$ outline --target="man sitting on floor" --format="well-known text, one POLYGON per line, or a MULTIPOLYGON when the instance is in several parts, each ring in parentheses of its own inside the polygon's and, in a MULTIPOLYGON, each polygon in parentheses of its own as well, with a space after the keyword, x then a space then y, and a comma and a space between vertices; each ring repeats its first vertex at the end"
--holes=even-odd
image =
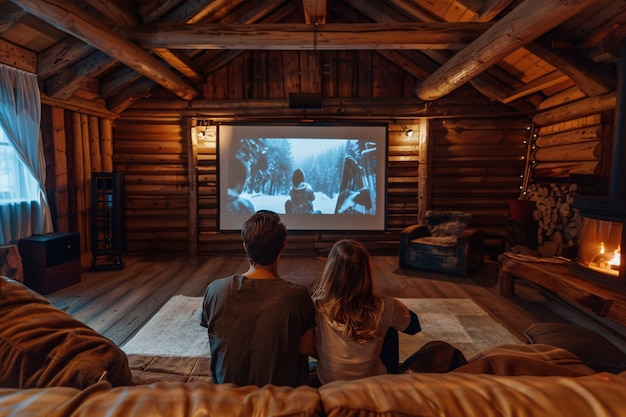
POLYGON ((314 354, 314 340, 315 312, 307 288, 288 282, 278 276, 278 263, 285 246, 287 232, 277 213, 261 210, 254 214, 244 223, 241 233, 244 249, 249 261, 249 268, 246 273, 216 280, 207 287, 203 303, 202 325, 208 328, 211 356, 212 383, 234 383, 241 386, 246 385, 263 386, 267 384, 297 386, 305 384, 309 375, 308 356, 314 354))

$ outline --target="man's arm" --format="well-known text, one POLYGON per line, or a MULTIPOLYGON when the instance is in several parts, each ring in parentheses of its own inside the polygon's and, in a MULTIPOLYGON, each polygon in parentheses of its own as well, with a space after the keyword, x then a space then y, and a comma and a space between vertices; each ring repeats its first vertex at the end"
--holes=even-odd
POLYGON ((304 356, 309 356, 317 358, 317 353, 315 348, 314 337, 314 329, 310 328, 301 336, 299 346, 299 353, 304 356))

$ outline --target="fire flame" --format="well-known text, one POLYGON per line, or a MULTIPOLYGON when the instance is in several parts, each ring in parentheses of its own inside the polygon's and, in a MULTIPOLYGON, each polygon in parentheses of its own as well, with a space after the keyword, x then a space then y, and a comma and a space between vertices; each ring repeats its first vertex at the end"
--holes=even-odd
MULTIPOLYGON (((613 256, 610 260, 606 261, 603 260, 602 264, 604 265, 604 268, 608 269, 619 270, 621 262, 621 249, 619 244, 617 248, 614 252, 613 256)), ((599 255, 605 254, 605 249, 604 244, 605 243, 601 242, 599 255)))
POLYGON ((613 258, 608 262, 610 268, 613 269, 619 269, 619 268, 621 261, 621 250, 619 244, 616 250, 615 250, 613 258))

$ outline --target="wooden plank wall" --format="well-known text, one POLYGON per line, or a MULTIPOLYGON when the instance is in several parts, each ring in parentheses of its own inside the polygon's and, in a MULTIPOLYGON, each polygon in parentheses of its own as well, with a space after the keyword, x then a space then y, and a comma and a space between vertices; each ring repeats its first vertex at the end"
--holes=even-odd
POLYGON ((431 188, 432 196, 431 208, 437 210, 462 210, 472 214, 474 226, 483 230, 488 239, 494 239, 488 244, 495 244, 504 237, 505 223, 508 216, 508 199, 518 199, 521 190, 531 132, 529 119, 460 119, 435 119, 431 123, 430 135, 433 149, 431 188))

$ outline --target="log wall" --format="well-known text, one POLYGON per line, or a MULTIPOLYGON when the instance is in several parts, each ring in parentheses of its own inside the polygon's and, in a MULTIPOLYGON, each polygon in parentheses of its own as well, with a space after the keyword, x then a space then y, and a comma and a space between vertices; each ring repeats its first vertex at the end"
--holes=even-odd
MULTIPOLYGON (((238 233, 221 233, 217 228, 217 171, 215 127, 207 128, 207 136, 201 139, 192 133, 199 120, 214 123, 255 119, 283 121, 314 117, 322 121, 339 122, 343 119, 385 122, 389 125, 387 203, 387 232, 353 232, 350 236, 362 240, 376 253, 397 253, 400 229, 420 221, 426 210, 464 210, 473 214, 475 226, 485 230, 491 245, 499 246, 505 234, 509 199, 518 197, 530 180, 546 173, 563 175, 574 170, 560 165, 559 155, 566 154, 576 158, 580 170, 606 146, 595 137, 605 132, 603 119, 581 125, 554 120, 570 110, 551 109, 539 115, 542 129, 533 157, 539 162, 527 170, 529 130, 530 121, 520 117, 513 118, 503 107, 488 102, 471 88, 461 88, 449 97, 420 106, 410 94, 418 79, 381 55, 371 52, 327 51, 320 53, 297 51, 257 51, 239 54, 215 70, 203 81, 201 99, 192 102, 180 101, 161 89, 149 99, 141 100, 119 115, 73 108, 64 110, 49 104, 45 106, 43 130, 48 166, 47 188, 53 207, 55 230, 80 231, 83 253, 90 252, 90 174, 98 170, 124 172, 125 194, 125 247, 127 252, 230 253, 241 251, 238 233), (321 113, 293 112, 285 105, 288 92, 322 91, 326 103, 321 113), (405 134, 410 128, 415 132, 410 138, 405 134), (419 118, 427 113, 431 119, 419 118), (371 65, 358 65, 367 60, 371 65)), ((343 233, 290 233, 290 250, 299 254, 323 254, 343 233)), ((602 170, 603 163, 592 162, 595 171, 602 170)), ((576 109, 585 109, 590 106, 580 104, 576 109)))
MULTIPOLYGON (((81 235, 81 249, 87 259, 90 254, 91 174, 97 171, 115 171, 124 173, 125 209, 125 251, 129 253, 163 252, 184 253, 241 253, 240 239, 237 233, 221 233, 217 228, 217 188, 216 127, 209 126, 203 139, 191 133, 199 120, 169 111, 167 115, 150 116, 150 112, 113 120, 45 105, 42 127, 48 172, 47 185, 56 231, 78 231, 81 235)), ((426 209, 459 209, 468 211, 475 215, 477 226, 496 236, 504 236, 504 220, 507 216, 507 199, 517 195, 522 171, 526 122, 489 118, 488 119, 402 120, 388 119, 388 134, 387 232, 356 232, 350 235, 365 242, 373 253, 396 253, 400 229, 417 222, 426 209), (414 130, 411 137, 406 135, 407 130, 414 130)), ((346 233, 294 233, 290 234, 290 251, 299 254, 325 254, 332 244, 346 233)))
POLYGON ((491 245, 501 244, 504 237, 506 220, 509 215, 507 200, 518 198, 521 190, 531 132, 529 119, 451 119, 432 120, 430 135, 432 139, 433 149, 431 184, 432 199, 431 208, 438 210, 462 210, 472 214, 474 226, 484 231, 491 245))
MULTIPOLYGON (((141 118, 122 118, 115 123, 115 170, 124 173, 126 205, 126 249, 131 252, 162 251, 184 251, 193 246, 200 253, 240 253, 241 245, 238 233, 219 232, 218 228, 217 165, 217 126, 195 126, 202 123, 211 124, 208 120, 193 120, 190 124, 182 119, 168 118, 151 121, 141 118), (191 183, 195 183, 196 192, 192 192, 191 183), (189 243, 190 235, 197 241, 189 243), (192 128, 184 132, 186 124, 192 128), (196 134, 202 130, 202 138, 196 134)), ((418 139, 427 127, 425 122, 418 120, 399 124, 390 120, 388 151, 388 205, 387 232, 370 233, 358 232, 352 236, 369 242, 370 250, 397 252, 398 231, 416 221, 418 196, 418 139), (405 134, 412 129, 415 135, 409 137, 405 134)), ((315 254, 327 250, 336 239, 346 235, 338 233, 301 233, 292 232, 289 248, 292 253, 315 254)))
POLYGON ((46 164, 46 189, 51 211, 54 230, 58 232, 76 232, 80 233, 81 253, 91 254, 91 178, 93 172, 112 171, 113 167, 112 121, 109 119, 43 104, 41 128, 46 164))
MULTIPOLYGON (((518 196, 524 167, 528 121, 508 120, 493 119, 466 119, 439 121, 413 120, 401 121, 387 120, 389 133, 387 171, 387 232, 353 232, 350 236, 364 241, 374 253, 396 253, 400 229, 419 221, 419 212, 429 208, 467 210, 476 216, 476 226, 500 238, 504 236, 504 221, 507 216, 507 199, 518 196), (433 162, 421 162, 424 141, 433 143, 433 162), (432 190, 425 189, 420 176, 428 169, 433 170, 432 190), (414 130, 411 137, 406 135, 407 130, 414 130)), ((144 114, 131 117, 123 117, 115 123, 115 170, 125 172, 126 218, 126 235, 127 249, 132 252, 157 251, 183 251, 192 247, 199 253, 241 253, 239 233, 223 233, 218 230, 216 125, 207 119, 162 118, 152 121, 144 114), (203 137, 198 137, 193 131, 203 131, 203 137), (195 186, 198 193, 189 194, 195 186)), ((295 254, 324 254, 337 239, 345 237, 345 233, 316 233, 294 232, 290 234, 289 251, 295 254)))

